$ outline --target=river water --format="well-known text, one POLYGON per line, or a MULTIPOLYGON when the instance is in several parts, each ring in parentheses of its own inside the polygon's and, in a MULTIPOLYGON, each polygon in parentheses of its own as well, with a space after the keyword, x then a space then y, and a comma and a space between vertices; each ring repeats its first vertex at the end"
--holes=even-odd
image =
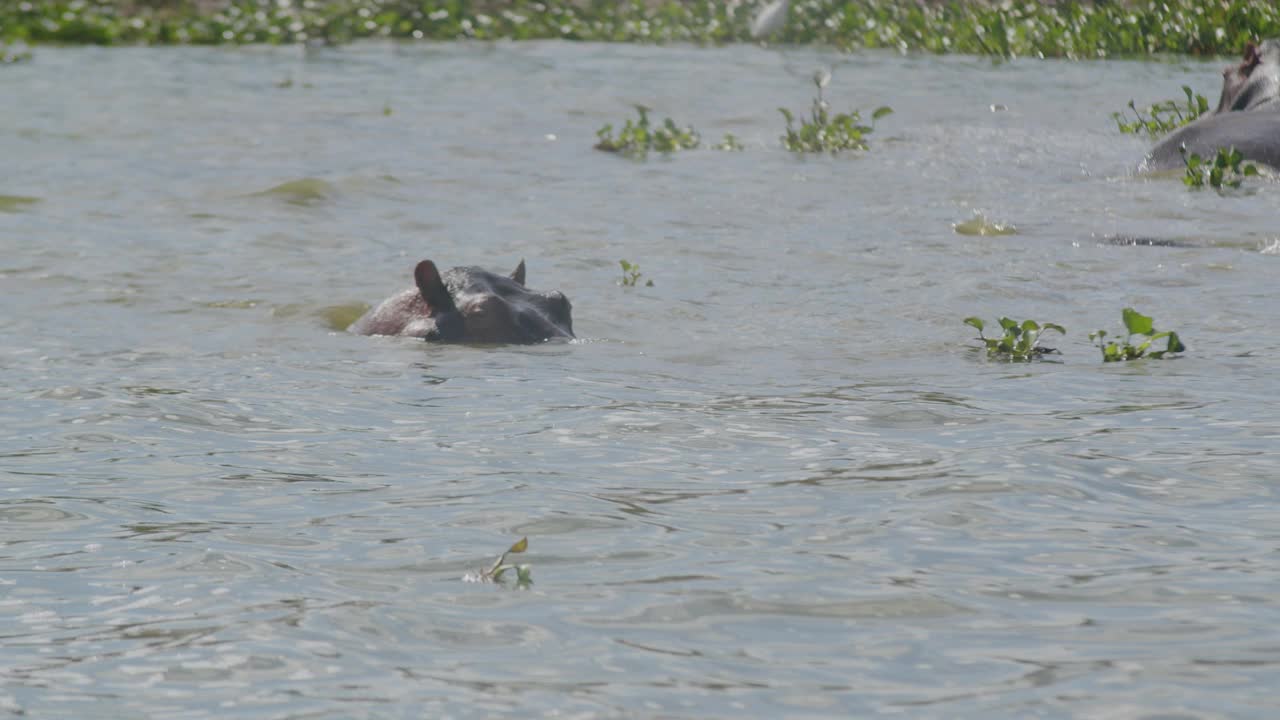
POLYGON ((42 718, 821 717, 1272 718, 1280 649, 1280 522, 1275 300, 1278 185, 1262 179, 1242 193, 1189 192, 1176 178, 1133 175, 1148 141, 1117 133, 1111 111, 1180 95, 1183 83, 1216 100, 1221 62, 1045 62, 756 48, 641 47, 553 43, 295 48, 37 49, 33 61, 0 70, 0 572, 0 714, 42 718), (525 257, 532 288, 563 290, 573 301, 578 342, 526 347, 441 346, 341 332, 356 312, 407 285, 421 258, 508 270, 525 257), (807 110, 815 67, 835 67, 826 95, 835 110, 891 105, 864 154, 796 158, 779 147, 780 107, 807 110), (623 123, 638 102, 701 130, 706 146, 733 132, 745 151, 698 150, 640 163, 592 150, 597 127, 623 123), (1050 320, 1066 326, 1057 363, 988 363, 962 318, 1050 320), (1122 307, 1144 310, 1191 347, 1181 359, 1103 365, 1088 331, 1120 332, 1122 307), (533 586, 461 582, 525 535, 533 586), (974 237, 954 230, 979 212, 1018 234, 974 237), (1175 241, 1176 247, 1116 246, 1114 236, 1175 241), (640 265, 641 283, 622 287, 619 259, 640 265))

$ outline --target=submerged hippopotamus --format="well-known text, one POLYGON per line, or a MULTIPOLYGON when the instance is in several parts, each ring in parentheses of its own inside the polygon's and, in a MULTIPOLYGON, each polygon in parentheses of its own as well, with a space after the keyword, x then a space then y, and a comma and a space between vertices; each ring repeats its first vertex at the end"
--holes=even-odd
POLYGON ((537 292, 525 288, 525 265, 523 259, 509 276, 491 273, 476 267, 459 267, 440 273, 432 261, 423 259, 414 269, 416 288, 407 289, 387 299, 361 317, 348 328, 350 332, 366 335, 400 335, 418 337, 431 341, 482 343, 534 343, 556 338, 573 338, 570 301, 559 291, 537 292))
POLYGON ((1280 168, 1280 40, 1266 40, 1259 47, 1249 43, 1241 63, 1227 67, 1223 72, 1224 81, 1219 106, 1211 113, 1203 116, 1172 133, 1154 147, 1142 165, 1142 169, 1158 171, 1181 168, 1183 164, 1180 147, 1185 145, 1188 155, 1193 153, 1210 160, 1220 148, 1234 147, 1248 160, 1280 168))

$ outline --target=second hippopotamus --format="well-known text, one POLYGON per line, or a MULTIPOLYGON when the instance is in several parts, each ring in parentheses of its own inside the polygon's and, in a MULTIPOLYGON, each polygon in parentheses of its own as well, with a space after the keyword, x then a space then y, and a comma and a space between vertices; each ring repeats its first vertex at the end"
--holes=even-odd
POLYGON ((1240 63, 1227 67, 1223 72, 1223 86, 1219 104, 1213 112, 1202 116, 1167 136, 1151 150, 1139 169, 1157 171, 1181 168, 1184 164, 1180 150, 1184 145, 1188 155, 1193 153, 1209 160, 1218 150, 1234 147, 1248 160, 1280 169, 1280 40, 1271 39, 1257 45, 1249 44, 1240 63))

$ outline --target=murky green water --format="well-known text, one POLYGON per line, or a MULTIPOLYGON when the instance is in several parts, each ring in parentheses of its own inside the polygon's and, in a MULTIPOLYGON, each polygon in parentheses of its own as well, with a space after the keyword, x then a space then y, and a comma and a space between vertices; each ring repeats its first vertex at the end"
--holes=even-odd
POLYGON ((1062 63, 765 50, 548 44, 290 49, 38 49, 34 62, 0 69, 0 479, 0 710, 40 718, 602 717, 1271 718, 1280 648, 1280 523, 1275 301, 1277 184, 1228 198, 1130 174, 1147 145, 1117 133, 1108 114, 1126 104, 1178 96, 1181 83, 1216 97, 1219 63, 1062 63), (510 268, 526 257, 531 286, 571 296, 580 343, 527 347, 445 347, 333 331, 352 311, 408 285, 414 262, 510 268), (837 109, 893 105, 864 156, 796 159, 778 148, 779 107, 807 108, 812 68, 836 62, 829 98, 837 109), (743 153, 700 151, 638 164, 591 150, 596 128, 628 118, 634 102, 698 127, 709 144, 731 131, 748 146, 743 153), (1065 324, 1061 364, 988 364, 960 319, 1005 314, 1065 324), (1120 309, 1132 305, 1179 332, 1192 350, 1180 360, 1103 366, 1086 333, 1119 329, 1120 309), (535 585, 528 591, 459 581, 526 534, 535 585), (1019 234, 982 237, 953 231, 977 211, 1019 234), (1112 247, 1108 235, 1177 239, 1186 247, 1112 247), (654 287, 619 287, 621 258, 638 264, 654 287))

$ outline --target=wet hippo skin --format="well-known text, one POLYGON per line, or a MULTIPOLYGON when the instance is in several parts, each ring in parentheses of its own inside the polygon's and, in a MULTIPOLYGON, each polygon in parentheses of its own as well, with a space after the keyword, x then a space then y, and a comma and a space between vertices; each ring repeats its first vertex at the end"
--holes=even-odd
POLYGON ((414 269, 415 286, 387 299, 354 322, 348 331, 364 335, 398 335, 418 337, 431 341, 469 343, 536 343, 558 338, 573 339, 570 301, 559 291, 539 292, 525 287, 525 265, 523 259, 510 275, 495 274, 476 267, 456 267, 441 273, 431 260, 423 260, 414 269))

